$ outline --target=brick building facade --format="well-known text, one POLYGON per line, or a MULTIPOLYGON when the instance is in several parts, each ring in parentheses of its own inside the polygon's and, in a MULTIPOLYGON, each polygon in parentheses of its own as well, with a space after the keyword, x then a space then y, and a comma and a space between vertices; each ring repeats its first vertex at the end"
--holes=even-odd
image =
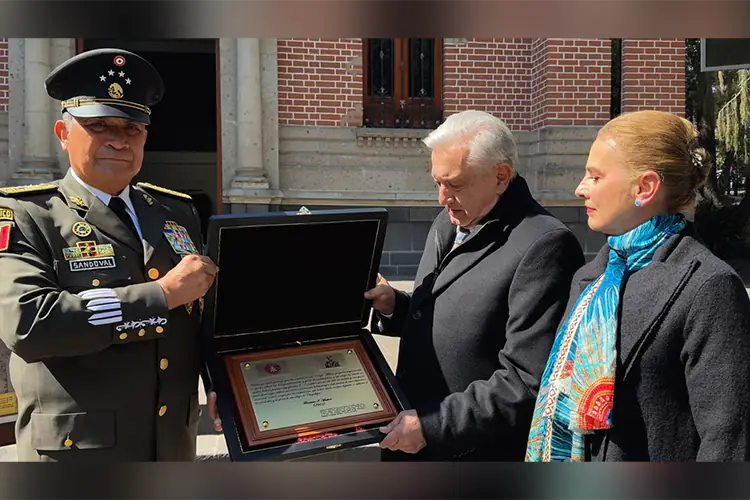
MULTIPOLYGON (((147 152, 149 180, 183 190, 207 189, 211 204, 229 213, 326 207, 383 206, 391 212, 382 267, 386 275, 410 277, 421 254, 427 229, 440 208, 429 172, 429 159, 419 141, 447 115, 466 109, 480 109, 504 118, 517 136, 520 160, 519 169, 540 201, 575 230, 589 256, 597 251, 603 239, 587 230, 580 202, 573 197, 592 139, 616 110, 659 109, 681 114, 685 112, 685 40, 622 40, 621 67, 612 68, 612 42, 608 39, 347 39, 220 39, 213 48, 158 48, 121 41, 117 45, 141 51, 195 50, 212 53, 218 62, 217 88, 204 91, 219 92, 216 109, 218 144, 197 150, 147 152), (612 102, 612 80, 619 74, 621 101, 612 102)), ((65 170, 64 159, 53 145, 40 145, 31 140, 40 133, 32 130, 48 111, 50 127, 57 105, 29 110, 37 100, 12 96, 9 90, 22 87, 44 101, 38 75, 31 78, 23 75, 37 67, 50 69, 81 48, 75 40, 52 39, 45 44, 30 40, 0 40, 0 185, 59 176, 65 170), (58 167, 47 168, 44 158, 54 161, 58 167)))

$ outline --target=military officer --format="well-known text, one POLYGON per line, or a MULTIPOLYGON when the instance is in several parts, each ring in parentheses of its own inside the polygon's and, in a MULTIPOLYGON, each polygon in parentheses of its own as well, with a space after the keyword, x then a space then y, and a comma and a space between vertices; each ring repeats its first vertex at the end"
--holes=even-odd
MULTIPOLYGON (((34 186, 0 188, 0 337, 11 351, 10 372, 18 400, 17 443, 19 461, 182 461, 195 459, 198 417, 198 382, 202 362, 198 339, 203 297, 215 278, 217 267, 201 253, 200 223, 190 196, 149 184, 130 184, 142 164, 151 108, 161 100, 164 85, 156 69, 140 56, 123 50, 103 49, 81 53, 56 68, 46 79, 47 94, 61 102, 62 118, 53 127, 71 166, 62 180, 34 186)), ((215 414, 211 392, 209 413, 215 414)))

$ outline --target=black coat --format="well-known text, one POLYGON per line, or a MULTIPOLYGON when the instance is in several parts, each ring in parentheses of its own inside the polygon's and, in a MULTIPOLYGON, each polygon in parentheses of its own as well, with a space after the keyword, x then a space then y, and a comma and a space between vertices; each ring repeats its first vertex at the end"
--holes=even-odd
MULTIPOLYGON (((629 277, 622 295, 617 367, 612 430, 599 432, 587 440, 587 451, 592 461, 717 461, 750 459, 750 300, 741 279, 729 266, 711 253, 699 240, 692 226, 688 226, 682 233, 673 237, 655 252, 653 263, 629 277)), ((596 258, 577 272, 572 286, 569 309, 587 284, 601 275, 606 266, 609 248, 606 244, 596 258)))
POLYGON ((401 337, 396 377, 409 402, 417 411, 428 446, 416 455, 386 452, 383 459, 453 460, 523 460, 530 421, 541 376, 566 304, 572 276, 585 263, 581 248, 573 234, 533 199, 523 178, 519 176, 511 184, 477 230, 456 250, 451 251, 456 229, 444 211, 439 214, 429 232, 412 294, 398 292, 395 311, 390 319, 382 318, 382 333, 401 337))

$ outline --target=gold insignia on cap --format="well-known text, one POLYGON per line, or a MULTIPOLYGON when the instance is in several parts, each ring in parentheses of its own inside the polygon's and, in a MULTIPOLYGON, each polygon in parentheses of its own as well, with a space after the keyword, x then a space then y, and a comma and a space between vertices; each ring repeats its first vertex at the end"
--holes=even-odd
POLYGON ((76 196, 72 196, 71 198, 70 196, 70 202, 78 206, 83 208, 87 208, 87 206, 85 202, 84 202, 82 198, 76 196))
POLYGON ((13 217, 14 213, 13 210, 5 208, 0 208, 0 220, 14 221, 13 217))
POLYGON ((75 222, 72 227, 72 230, 74 234, 80 237, 86 237, 90 235, 92 231, 91 226, 85 222, 81 221, 75 222))
POLYGON ((110 85, 108 89, 108 93, 112 98, 119 99, 123 97, 124 93, 123 88, 117 83, 115 82, 110 85))
POLYGON ((82 97, 76 97, 61 102, 61 109, 65 109, 69 107, 75 107, 100 104, 116 104, 121 106, 125 106, 140 110, 150 116, 151 112, 150 107, 131 101, 106 98, 82 97))

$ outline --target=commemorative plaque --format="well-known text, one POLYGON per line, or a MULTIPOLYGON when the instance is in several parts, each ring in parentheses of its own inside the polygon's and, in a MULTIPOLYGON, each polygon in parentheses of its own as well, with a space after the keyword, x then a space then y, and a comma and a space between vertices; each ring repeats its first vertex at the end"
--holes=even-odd
POLYGON ((208 226, 207 253, 221 269, 206 297, 203 321, 203 347, 208 351, 205 377, 216 394, 231 460, 290 460, 376 442, 384 438, 379 429, 408 407, 391 371, 367 327, 371 304, 364 297, 364 292, 375 285, 387 222, 387 211, 380 209, 356 209, 211 216, 208 226))

